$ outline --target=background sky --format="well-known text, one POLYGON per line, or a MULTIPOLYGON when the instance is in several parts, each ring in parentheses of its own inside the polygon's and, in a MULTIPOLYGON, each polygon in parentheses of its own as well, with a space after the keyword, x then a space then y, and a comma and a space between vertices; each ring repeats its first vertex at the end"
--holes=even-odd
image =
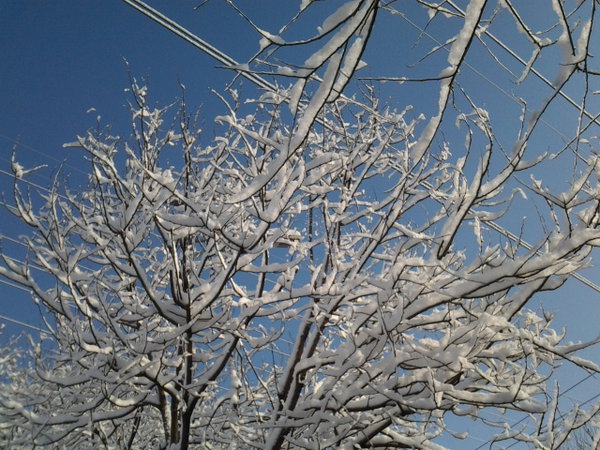
MULTIPOLYGON (((113 134, 127 135, 129 125, 126 89, 131 75, 147 79, 151 98, 161 105, 173 103, 181 97, 180 83, 186 86, 185 95, 190 112, 199 109, 204 135, 207 140, 217 131, 212 118, 225 110, 222 103, 210 90, 221 92, 233 78, 232 72, 219 67, 215 61, 121 1, 5 0, 0 2, 0 189, 3 195, 2 202, 11 203, 11 154, 15 153, 20 163, 27 167, 45 164, 48 168, 33 176, 32 181, 48 187, 56 175, 75 188, 86 183, 85 164, 76 150, 61 147, 91 127, 111 125, 113 134)), ((212 0, 195 10, 202 0, 176 2, 154 1, 153 6, 240 62, 246 61, 258 48, 258 34, 223 1, 212 0)), ((540 298, 545 310, 557 312, 557 326, 567 327, 570 339, 590 339, 599 333, 600 294, 572 279, 563 289, 540 298)), ((415 63, 432 44, 425 34, 405 23, 401 28, 392 16, 381 15, 376 37, 383 43, 369 49, 365 57, 370 66, 362 73, 366 76, 393 74, 395 66, 407 52, 413 52, 415 63)), ((15 320, 35 326, 41 326, 40 317, 26 292, 0 283, 0 322, 7 325, 0 344, 6 345, 8 337, 24 330, 15 320)), ((299 2, 244 0, 238 3, 263 28, 275 33, 299 2)), ((507 130, 515 119, 515 112, 497 100, 510 101, 486 79, 494 74, 491 64, 489 73, 470 73, 466 78, 480 87, 481 101, 500 118, 504 113, 507 130)), ((399 87, 392 84, 379 84, 376 89, 383 101, 395 102, 397 107, 422 100, 433 100, 437 85, 399 87)), ((600 393, 600 382, 581 371, 568 369, 562 376, 563 390, 576 385, 567 395, 582 402, 600 393)), ((549 127, 545 138, 539 141, 540 152, 554 147, 561 134, 550 129, 577 118, 560 102, 555 110, 548 113, 549 127)), ((3 237, 1 251, 12 255, 20 248, 10 240, 26 232, 3 208, 0 212, 0 233, 3 237)), ((415 76, 445 63, 445 55, 433 56, 413 70, 415 76)), ((489 437, 474 429, 465 448, 477 448, 489 437)), ((525 82, 521 89, 547 95, 541 82, 525 82)), ((523 213, 505 222, 519 228, 526 213, 526 203, 520 203, 523 213)), ((435 38, 443 43, 455 30, 435 29, 435 38)), ((600 285, 600 271, 592 267, 583 274, 600 285)), ((519 35, 510 30, 505 34, 509 45, 519 46, 519 35)), ((244 95, 253 96, 257 90, 245 81, 240 88, 244 95)), ((596 348, 585 352, 588 357, 600 362, 600 351, 596 348)), ((556 179, 557 172, 545 172, 546 179, 556 179)), ((519 72, 513 61, 507 57, 506 64, 519 72)), ((526 13, 535 14, 537 0, 526 13)), ((432 105, 427 113, 435 112, 436 102, 428 102, 432 105)), ((483 57, 485 50, 475 48, 483 57)))

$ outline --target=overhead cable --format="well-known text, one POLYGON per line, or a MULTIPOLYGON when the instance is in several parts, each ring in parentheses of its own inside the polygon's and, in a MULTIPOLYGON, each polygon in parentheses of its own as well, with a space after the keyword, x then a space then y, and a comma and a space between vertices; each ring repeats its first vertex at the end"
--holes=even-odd
POLYGON ((218 61, 230 69, 236 70, 239 74, 264 89, 271 91, 276 91, 276 86, 254 73, 246 70, 242 70, 240 64, 235 60, 226 54, 180 25, 150 6, 143 2, 138 0, 122 0, 126 3, 159 24, 218 61))

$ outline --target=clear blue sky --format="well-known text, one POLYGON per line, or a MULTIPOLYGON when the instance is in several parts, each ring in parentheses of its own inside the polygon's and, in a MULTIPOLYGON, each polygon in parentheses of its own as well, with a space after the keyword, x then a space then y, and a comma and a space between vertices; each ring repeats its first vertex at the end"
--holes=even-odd
MULTIPOLYGON (((172 103, 180 96, 179 82, 185 84, 189 110, 201 108, 206 135, 212 136, 212 117, 222 111, 220 103, 209 89, 221 91, 233 77, 232 73, 216 67, 216 62, 120 1, 8 0, 0 3, 0 169, 10 172, 10 159, 13 149, 24 166, 47 164, 51 167, 34 180, 47 186, 61 161, 75 166, 64 166, 64 172, 72 176, 75 184, 84 180, 77 158, 61 146, 94 125, 99 114, 103 124, 114 124, 114 133, 123 134, 128 132, 127 88, 129 71, 138 78, 148 76, 151 96, 160 104, 172 103)), ((212 0, 198 10, 192 11, 202 0, 176 2, 154 1, 152 5, 243 63, 258 47, 258 36, 224 2, 212 0)), ((560 311, 558 324, 569 326, 570 336, 591 338, 598 333, 597 319, 600 315, 600 294, 571 280, 562 291, 544 297, 545 309, 560 311), (572 298, 578 298, 578 308, 571 308, 572 298)), ((415 30, 401 29, 388 17, 380 17, 384 24, 390 20, 390 26, 382 27, 388 35, 386 47, 367 53, 372 67, 393 67, 407 48, 414 52, 432 45, 423 38, 416 48, 411 47, 415 30)), ((32 324, 39 324, 39 319, 25 292, 0 284, 0 314, 32 324)), ((265 15, 275 5, 287 3, 275 0, 245 1, 240 2, 265 29, 275 33, 286 15, 265 15)), ((384 101, 397 101, 399 106, 431 94, 411 88, 400 93, 388 84, 378 87, 384 101)), ((23 232, 5 210, 0 210, 0 234, 14 238, 23 232)), ((481 83, 482 91, 492 94, 487 102, 491 110, 495 107, 493 95, 500 95, 481 78, 474 75, 473 83, 481 83)), ((580 399, 593 392, 600 392, 599 382, 583 384, 580 399)), ((0 173, 0 191, 10 198, 10 177, 0 173)), ((600 283, 599 270, 590 269, 584 274, 600 283)), ((7 323, 8 334, 18 332, 21 328, 7 323)), ((376 70, 366 69, 366 75, 388 75, 376 70)), ((598 362, 600 355, 597 349, 587 353, 598 362)), ((582 377, 579 372, 570 376, 574 382, 582 377)), ((247 93, 253 91, 246 82, 247 93)), ((299 2, 288 2, 295 8, 299 2)), ((448 36, 437 36, 443 42, 448 36)), ((4 242, 5 250, 12 244, 4 242)))

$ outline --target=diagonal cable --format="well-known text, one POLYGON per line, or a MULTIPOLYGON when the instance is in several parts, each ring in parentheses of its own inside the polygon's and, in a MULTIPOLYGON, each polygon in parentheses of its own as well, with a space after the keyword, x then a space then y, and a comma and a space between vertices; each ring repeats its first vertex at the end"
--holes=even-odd
MULTIPOLYGON (((527 68, 528 63, 507 45, 502 41, 490 32, 488 28, 480 27, 479 28, 482 32, 502 49, 522 65, 527 68)), ((594 115, 589 112, 569 96, 565 93, 563 89, 560 89, 556 92, 565 100, 594 123, 600 126, 600 122, 597 115, 594 115)), ((557 87, 534 67, 529 68, 533 74, 546 85, 553 89, 557 87)), ((465 17, 465 11, 462 9, 451 0, 447 0, 447 3, 453 7, 462 17, 465 17)))
POLYGON ((246 78, 260 87, 269 91, 275 91, 277 87, 255 73, 245 70, 241 70, 238 62, 226 54, 161 13, 140 0, 122 0, 126 3, 143 14, 202 51, 226 66, 228 68, 236 70, 242 76, 246 78))

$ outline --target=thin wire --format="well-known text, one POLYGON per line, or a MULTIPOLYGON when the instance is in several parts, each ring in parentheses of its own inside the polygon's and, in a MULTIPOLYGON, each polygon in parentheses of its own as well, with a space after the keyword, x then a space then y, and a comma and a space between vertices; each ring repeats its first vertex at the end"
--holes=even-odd
MULTIPOLYGON (((123 0, 123 1, 204 52, 230 68, 234 68, 239 65, 235 60, 178 24, 143 2, 136 0, 123 0)), ((530 251, 534 247, 503 227, 492 221, 485 221, 489 226, 530 251)), ((259 86, 269 90, 274 91, 276 87, 258 75, 245 71, 237 70, 240 74, 259 86)), ((525 67, 526 62, 486 29, 484 33, 525 67)), ((600 293, 600 286, 594 283, 578 273, 572 273, 574 278, 591 288, 600 293)), ((514 97, 473 67, 467 64, 468 67, 514 101, 518 101, 514 97)), ((0 137, 44 155, 50 159, 59 160, 26 144, 22 144, 7 136, 0 133, 0 137)), ((426 35, 435 42, 439 42, 435 38, 405 16, 401 15, 407 21, 426 35)), ((25 179, 21 179, 27 184, 50 193, 50 189, 25 179)), ((552 83, 532 67, 532 72, 549 86, 553 87, 552 83)), ((580 106, 560 90, 559 94, 579 110, 580 106)), ((566 137, 562 132, 545 121, 543 122, 559 134, 566 137)), ((464 12, 450 0, 449 4, 464 16, 464 12)), ((596 123, 598 123, 592 115, 583 110, 584 114, 596 123)), ((15 177, 10 173, 0 169, 0 173, 10 177, 15 177)), ((9 208, 15 208, 1 201, 0 203, 9 208)), ((81 173, 86 173, 75 167, 69 166, 81 173)), ((63 195, 59 194, 60 197, 65 198, 63 195)))
MULTIPOLYGON (((528 250, 532 250, 533 246, 505 228, 492 221, 484 221, 488 226, 528 250)), ((518 99, 513 95, 509 93, 470 64, 465 62, 466 67, 482 78, 510 99, 519 104, 518 99)), ((600 286, 575 271, 571 276, 587 286, 600 293, 600 286)), ((404 15, 398 12, 403 19, 437 44, 442 45, 437 39, 417 24, 404 15)), ((526 62, 509 49, 494 36, 486 30, 486 34, 496 42, 522 64, 526 66, 526 62)), ((567 389, 561 392, 558 397, 563 396, 573 389, 593 376, 595 376, 595 373, 590 373, 567 389)), ((562 131, 558 129, 543 118, 540 119, 543 123, 560 136, 567 140, 568 138, 562 131)), ((554 86, 544 77, 537 70, 533 69, 534 74, 552 88, 554 86)), ((560 91, 559 92, 563 97, 580 111, 580 106, 560 91)), ((484 447, 488 443, 493 441, 489 438, 474 450, 478 450, 484 447)), ((584 114, 598 125, 596 118, 592 116, 584 110, 584 114)), ((521 423, 529 417, 525 416, 513 424, 513 427, 521 423)), ((464 13, 450 1, 449 3, 464 15, 464 13)), ((582 406, 588 403, 592 399, 589 399, 580 405, 582 406)), ((515 446, 518 441, 516 441, 507 448, 515 446)), ((537 250, 535 253, 540 255, 541 251, 537 250)), ((599 394, 591 398, 596 398, 599 394)))
POLYGON ((13 143, 17 146, 20 146, 29 150, 33 152, 41 155, 47 158, 73 170, 85 175, 88 175, 88 173, 77 167, 65 162, 65 161, 55 157, 47 153, 33 147, 29 145, 22 143, 17 140, 5 135, 0 132, 0 138, 4 139, 13 143))
MULTIPOLYGON (((478 76, 498 90, 505 96, 519 105, 521 105, 521 103, 515 95, 510 93, 503 88, 472 65, 468 61, 464 61, 463 64, 478 76)), ((390 7, 389 11, 393 14, 399 15, 402 19, 418 30, 421 34, 427 37, 439 46, 442 46, 449 53, 449 49, 443 45, 440 41, 420 26, 405 15, 390 7)), ((544 117, 540 117, 540 121, 559 136, 568 141, 569 137, 549 122, 544 117)))
MULTIPOLYGON (((235 60, 200 38, 178 24, 143 2, 132 0, 123 0, 123 1, 196 47, 200 49, 229 68, 237 71, 242 76, 248 79, 257 85, 269 91, 275 91, 276 87, 263 78, 251 72, 244 71, 239 69, 239 65, 235 60)), ((64 162, 30 146, 19 142, 1 133, 0 138, 4 139, 43 155, 50 159, 64 164, 64 162)), ((19 178, 19 180, 33 187, 51 193, 50 189, 26 179, 19 178)), ((0 316, 2 318, 39 331, 43 331, 25 323, 0 316)), ((22 290, 29 291, 21 286, 12 284, 0 279, 2 283, 22 290)), ((14 174, 0 169, 0 174, 15 178, 14 174)), ((0 204, 10 210, 16 208, 0 200, 0 204)), ((86 173, 82 170, 67 164, 64 165, 84 174, 86 173)), ((67 199, 64 195, 58 194, 60 198, 67 199)), ((12 241, 24 245, 13 239, 9 238, 12 241)))
POLYGON ((7 285, 14 288, 18 289, 25 292, 31 292, 31 290, 23 286, 7 280, 0 278, 0 283, 3 284, 7 285))
POLYGON ((0 320, 7 322, 13 323, 27 328, 32 329, 46 335, 50 335, 52 334, 45 330, 40 328, 26 323, 6 316, 0 314, 0 320))
POLYGON ((162 26, 223 64, 228 68, 235 70, 242 76, 259 86, 267 90, 272 91, 276 90, 277 87, 255 73, 240 69, 240 65, 237 61, 207 42, 145 3, 138 0, 122 0, 126 3, 162 26))
MULTIPOLYGON (((47 269, 35 263, 12 257, 6 255, 2 255, 2 258, 23 265, 27 264, 28 267, 41 272, 45 273, 49 275, 54 275, 50 273, 47 269)), ((21 286, 16 284, 10 284, 6 281, 5 283, 15 287, 21 286)), ((77 266, 89 270, 91 270, 82 265, 77 266)), ((22 287, 22 290, 29 291, 28 289, 22 287)), ((4 238, 0 234, 0 239, 4 238)), ((21 245, 26 246, 26 243, 21 245)))
MULTIPOLYGON (((0 314, 0 320, 18 325, 49 335, 50 333, 47 331, 35 326, 19 320, 0 314)), ((22 286, 0 278, 0 283, 25 292, 30 293, 30 290, 22 286)))
MULTIPOLYGON (((529 243, 523 240, 508 230, 492 221, 486 221, 486 224, 492 228, 528 250, 534 249, 529 243)), ((489 32, 487 28, 483 30, 485 34, 526 68, 527 63, 512 50, 501 41, 489 32)), ((594 123, 600 125, 597 118, 584 109, 568 96, 560 89, 557 93, 594 123)), ((466 66, 509 98, 518 103, 514 95, 510 94, 486 76, 465 61, 466 66)), ((598 292, 600 292, 600 286, 599 286, 578 273, 574 272, 572 276, 579 281, 598 292)), ((566 394, 577 386, 596 375, 592 372, 558 395, 560 397, 566 394)), ((431 35, 416 24, 408 19, 404 14, 400 16, 435 42, 439 44, 441 43, 431 35)), ((554 88, 553 84, 536 69, 531 66, 531 72, 548 86, 554 88)), ((542 122, 560 136, 566 139, 566 135, 542 118, 542 122)), ((465 13, 451 0, 447 2, 465 17, 465 13)), ((584 402, 579 406, 583 406, 596 398, 600 396, 600 392, 584 402)), ((474 450, 478 450, 482 448, 488 443, 493 442, 493 439, 489 439, 474 450)), ((513 427, 521 423, 529 417, 525 415, 523 418, 512 424, 513 427)), ((511 448, 519 442, 515 441, 506 448, 511 448)), ((542 254, 538 249, 535 254, 542 254)))
MULTIPOLYGON (((498 232, 504 235, 514 242, 529 250, 533 249, 532 245, 518 237, 518 236, 492 221, 485 221, 486 224, 498 232)), ((571 274, 571 276, 587 286, 600 293, 600 286, 583 276, 576 272, 571 274)), ((542 255, 542 253, 539 249, 534 252, 538 255, 542 255)))
MULTIPOLYGON (((17 177, 13 174, 0 168, 0 175, 4 175, 14 179, 20 180, 19 181, 46 192, 49 193, 53 193, 53 191, 49 188, 38 184, 31 181, 26 178, 17 177)), ((65 195, 58 193, 57 195, 64 200, 70 200, 65 195)), ((2 203, 6 206, 10 206, 5 203, 2 203)))
MULTIPOLYGON (((4 234, 0 232, 0 240, 4 239, 9 241, 15 244, 20 245, 24 247, 28 246, 23 242, 19 240, 4 234)), ((7 208, 15 208, 1 201, 0 202, 0 206, 3 206, 7 208)))
MULTIPOLYGON (((582 379, 575 383, 566 390, 559 393, 558 398, 559 398, 566 394, 570 391, 590 378, 596 376, 595 372, 590 373, 582 379)), ((584 402, 578 406, 583 406, 592 401, 596 398, 600 396, 600 393, 599 393, 589 398, 584 402)), ((529 418, 529 416, 524 416, 519 420, 511 424, 511 428, 523 422, 529 418)), ((493 442, 493 437, 484 442, 478 447, 473 450, 479 450, 489 443, 493 442)), ((520 442, 516 441, 510 445, 505 448, 510 448, 520 442)))
MULTIPOLYGON (((559 393, 558 398, 559 398, 565 395, 573 389, 589 379, 590 378, 595 377, 598 373, 592 372, 580 380, 575 383, 565 390, 559 393)), ((599 393, 589 398, 585 401, 578 406, 583 406, 592 401, 600 395, 599 393)), ((523 416, 520 420, 516 422, 511 425, 513 427, 521 423, 530 417, 528 416, 523 416)), ((479 450, 486 444, 493 441, 493 439, 489 439, 480 446, 474 450, 479 450)), ((506 448, 512 447, 520 441, 515 441, 510 445, 506 448)))
MULTIPOLYGON (((597 394, 589 398, 584 402, 579 405, 579 406, 583 406, 599 397, 600 397, 600 393, 597 394)), ((510 448, 516 445, 521 441, 515 441, 507 447, 505 448, 510 448)), ((492 442, 493 439, 490 439, 483 444, 475 450, 479 450, 484 445, 488 443, 488 442, 492 442)), ((522 420, 513 425, 513 426, 521 422, 529 416, 525 416, 522 420)), ((561 395, 563 394, 559 394, 559 398, 561 395)), ((564 422, 564 419, 561 421, 564 422)), ((591 374, 589 375, 593 375, 595 374, 591 374)), ((588 377, 586 379, 590 377, 588 375, 588 377)))
MULTIPOLYGON (((525 67, 527 67, 527 62, 517 54, 513 50, 494 35, 486 28, 479 26, 477 27, 495 43, 516 60, 525 67)), ((582 113, 596 125, 600 125, 598 118, 590 113, 572 99, 560 89, 556 92, 570 104, 582 113)), ((532 66, 530 70, 533 74, 549 87, 555 89, 553 83, 532 66)), ((451 6, 464 17, 466 13, 451 0, 447 0, 447 3, 451 6)))

